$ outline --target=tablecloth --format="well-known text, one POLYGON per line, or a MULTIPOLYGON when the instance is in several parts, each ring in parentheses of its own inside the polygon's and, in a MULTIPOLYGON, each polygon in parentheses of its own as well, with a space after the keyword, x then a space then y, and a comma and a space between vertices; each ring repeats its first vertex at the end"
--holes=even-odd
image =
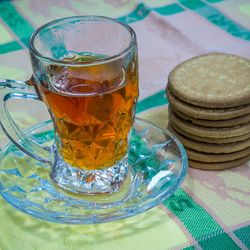
MULTIPOLYGON (((135 30, 138 40, 139 56, 140 97, 137 109, 137 115, 149 120, 161 127, 166 128, 168 120, 168 103, 165 93, 165 87, 167 83, 167 77, 171 69, 184 60, 197 55, 210 52, 222 52, 231 53, 250 58, 250 0, 160 0, 156 1, 150 0, 139 1, 131 0, 28 0, 10 1, 0 0, 0 78, 21 79, 28 79, 31 74, 31 67, 27 50, 30 35, 39 26, 51 20, 67 16, 78 15, 99 15, 112 17, 129 24, 135 30)), ((65 225, 47 222, 24 214, 16 210, 0 198, 0 250, 67 249, 151 250, 180 249, 250 249, 250 162, 241 166, 224 171, 205 171, 188 168, 188 173, 181 187, 168 199, 159 206, 131 218, 113 222, 95 225, 65 225)), ((18 120, 18 124, 27 128, 47 118, 45 107, 21 105, 11 113, 18 120)), ((8 142, 2 131, 0 131, 1 146, 8 142)))

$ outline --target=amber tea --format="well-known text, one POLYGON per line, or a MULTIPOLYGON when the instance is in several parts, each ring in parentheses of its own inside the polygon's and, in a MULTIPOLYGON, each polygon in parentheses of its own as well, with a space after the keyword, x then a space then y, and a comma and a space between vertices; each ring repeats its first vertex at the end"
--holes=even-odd
POLYGON ((94 58, 86 57, 65 58, 64 61, 81 62, 79 67, 50 66, 49 72, 51 72, 52 86, 50 88, 44 81, 40 88, 44 101, 51 112, 57 136, 56 144, 59 152, 63 159, 72 166, 86 170, 99 169, 105 168, 111 166, 126 154, 128 141, 128 135, 133 123, 135 106, 138 96, 138 83, 137 68, 136 62, 132 62, 126 69, 119 67, 118 63, 100 64, 91 65, 89 62, 94 58), (88 62, 87 66, 81 65, 84 61, 88 62))

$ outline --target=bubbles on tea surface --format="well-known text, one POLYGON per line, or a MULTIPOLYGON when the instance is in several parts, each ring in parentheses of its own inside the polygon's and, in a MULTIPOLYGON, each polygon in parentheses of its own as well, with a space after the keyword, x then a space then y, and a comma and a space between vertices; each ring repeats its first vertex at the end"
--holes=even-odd
POLYGON ((60 60, 67 61, 74 61, 74 60, 76 57, 76 55, 71 53, 68 53, 67 56, 62 56, 64 57, 60 58, 60 60))
POLYGON ((101 54, 97 54, 92 52, 84 51, 85 52, 68 51, 68 54, 60 58, 60 60, 62 60, 66 62, 70 62, 77 63, 77 62, 82 63, 87 63, 95 61, 106 58, 107 56, 101 54))

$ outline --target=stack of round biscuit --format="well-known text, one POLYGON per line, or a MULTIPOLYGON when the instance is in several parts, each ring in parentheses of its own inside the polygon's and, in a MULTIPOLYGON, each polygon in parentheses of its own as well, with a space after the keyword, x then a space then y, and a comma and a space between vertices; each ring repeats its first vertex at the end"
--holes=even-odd
POLYGON ((180 140, 186 149, 189 159, 189 166, 202 169, 225 169, 238 166, 250 159, 250 60, 238 56, 219 53, 213 53, 192 58, 180 64, 170 73, 167 88, 167 94, 169 101, 169 123, 168 127, 180 140))

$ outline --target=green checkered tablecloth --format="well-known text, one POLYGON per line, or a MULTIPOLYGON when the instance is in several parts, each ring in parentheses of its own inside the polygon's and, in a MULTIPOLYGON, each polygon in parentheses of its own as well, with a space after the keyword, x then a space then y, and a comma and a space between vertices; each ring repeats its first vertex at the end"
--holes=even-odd
MULTIPOLYGON (((32 73, 27 48, 31 33, 39 26, 51 20, 67 16, 88 14, 110 16, 118 19, 131 25, 137 34, 139 49, 140 87, 140 99, 137 109, 137 115, 145 118, 155 123, 161 127, 166 128, 168 120, 168 107, 164 89, 167 83, 167 77, 171 69, 184 60, 197 55, 210 52, 222 52, 231 53, 250 58, 250 0, 157 0, 132 1, 126 0, 24 0, 8 1, 0 0, 0 78, 21 79, 28 79, 32 73)), ((106 250, 155 250, 178 249, 250 249, 250 162, 236 168, 224 171, 203 171, 190 168, 184 182, 179 190, 167 200, 160 205, 144 213, 128 219, 97 225, 65 225, 46 222, 24 214, 16 210, 0 197, 0 250, 30 250, 37 249, 60 250, 67 249, 106 250)), ((20 126, 27 128, 48 118, 44 106, 20 105, 12 113, 20 126)), ((0 143, 2 147, 7 141, 2 131, 0 131, 0 143)))

